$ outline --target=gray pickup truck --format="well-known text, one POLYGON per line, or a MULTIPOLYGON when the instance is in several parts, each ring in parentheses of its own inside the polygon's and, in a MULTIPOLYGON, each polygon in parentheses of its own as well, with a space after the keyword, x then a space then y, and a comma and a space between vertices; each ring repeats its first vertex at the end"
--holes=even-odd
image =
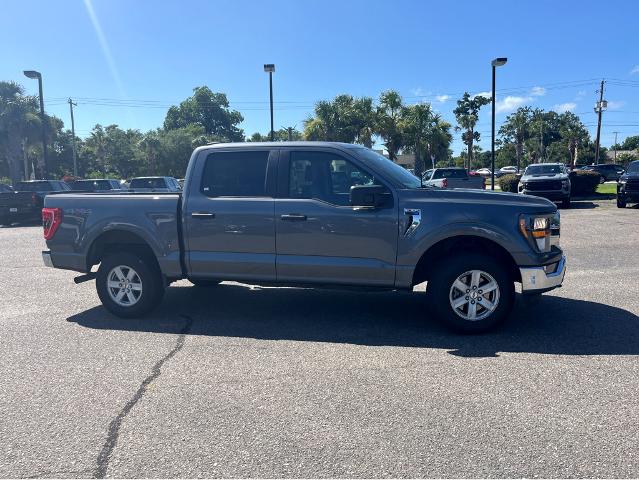
POLYGON ((422 177, 423 184, 442 188, 456 188, 485 189, 485 183, 484 178, 479 175, 469 175, 465 168, 459 168, 450 167, 446 168, 437 168, 425 171, 422 177))
POLYGON ((106 308, 120 317, 138 317, 159 304, 168 285, 184 277, 197 286, 211 287, 224 280, 268 284, 412 290, 415 285, 428 281, 424 317, 434 314, 458 331, 475 332, 488 330, 508 317, 515 299, 514 283, 520 282, 524 293, 537 294, 561 286, 565 271, 565 258, 559 246, 559 216, 556 206, 548 200, 514 194, 461 189, 451 190, 422 186, 419 179, 388 159, 362 146, 323 142, 216 144, 195 149, 189 162, 183 193, 61 194, 46 196, 43 218, 44 234, 49 250, 42 253, 45 265, 84 273, 75 282, 96 278, 97 293, 106 308))

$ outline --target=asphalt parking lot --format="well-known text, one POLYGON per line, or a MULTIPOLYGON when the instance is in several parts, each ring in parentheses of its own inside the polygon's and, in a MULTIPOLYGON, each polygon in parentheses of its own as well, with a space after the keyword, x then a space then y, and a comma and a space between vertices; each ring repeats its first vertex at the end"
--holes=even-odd
POLYGON ((195 289, 183 281, 169 289, 160 310, 145 320, 127 321, 111 316, 100 305, 92 282, 73 285, 74 273, 44 268, 39 253, 45 246, 39 226, 0 228, 0 477, 135 477, 254 477, 639 477, 639 208, 616 209, 612 201, 575 203, 575 208, 562 211, 562 243, 570 261, 564 287, 535 300, 518 298, 513 319, 499 332, 481 336, 459 336, 446 332, 430 315, 423 294, 336 292, 226 284, 210 290, 195 289))

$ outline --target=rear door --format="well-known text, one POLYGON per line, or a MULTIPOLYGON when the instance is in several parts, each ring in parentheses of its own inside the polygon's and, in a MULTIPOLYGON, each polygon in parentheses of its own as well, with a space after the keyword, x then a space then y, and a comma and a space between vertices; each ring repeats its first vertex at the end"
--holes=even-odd
POLYGON ((196 162, 203 167, 194 169, 193 176, 187 188, 183 215, 189 274, 194 278, 217 278, 222 279, 275 281, 275 272, 274 179, 274 174, 266 175, 270 165, 275 166, 277 151, 266 148, 256 149, 212 149, 201 152, 196 162))
POLYGON ((321 150, 291 149, 282 151, 282 157, 278 166, 278 197, 275 201, 275 212, 277 255, 277 281, 289 282, 389 286, 394 285, 398 226, 397 204, 388 188, 388 202, 382 207, 375 209, 364 209, 351 206, 349 202, 350 187, 357 185, 385 185, 361 164, 342 153, 328 149, 321 150))

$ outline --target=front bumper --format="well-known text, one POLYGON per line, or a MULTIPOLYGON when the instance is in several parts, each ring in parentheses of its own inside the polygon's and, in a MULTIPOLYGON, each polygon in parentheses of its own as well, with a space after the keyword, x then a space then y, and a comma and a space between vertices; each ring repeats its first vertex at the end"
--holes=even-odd
POLYGON ((55 268, 52 261, 50 251, 42 251, 42 257, 44 265, 48 267, 55 268))
POLYGON ((570 197, 570 191, 560 190, 544 191, 540 191, 528 190, 524 189, 519 192, 525 195, 531 195, 540 197, 545 198, 549 200, 562 200, 570 197))
POLYGON ((545 292, 561 286, 565 275, 566 267, 566 257, 562 256, 553 273, 546 273, 544 266, 536 267, 526 267, 520 268, 522 283, 522 293, 527 294, 545 292))

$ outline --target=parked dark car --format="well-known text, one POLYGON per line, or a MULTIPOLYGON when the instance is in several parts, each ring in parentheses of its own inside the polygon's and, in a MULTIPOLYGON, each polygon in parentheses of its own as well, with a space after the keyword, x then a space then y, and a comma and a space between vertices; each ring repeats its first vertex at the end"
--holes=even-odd
POLYGON ((17 182, 13 191, 0 193, 0 224, 7 225, 16 222, 37 220, 41 218, 41 210, 44 204, 44 198, 48 193, 70 191, 71 187, 63 181, 53 180, 36 180, 32 181, 17 182))
POLYGON ((1 184, 0 182, 0 193, 11 192, 13 191, 13 188, 10 186, 5 184, 1 184))
POLYGON ((600 183, 604 183, 606 181, 617 181, 623 173, 624 169, 621 165, 611 164, 600 164, 598 165, 594 165, 586 166, 582 168, 583 170, 594 171, 600 174, 600 183))
POLYGON ((123 190, 120 181, 111 179, 84 179, 82 180, 78 180, 68 183, 72 190, 78 191, 97 192, 117 190, 123 190))
POLYGON ((630 162, 626 171, 619 179, 617 185, 617 206, 620 208, 625 208, 628 202, 639 202, 639 160, 637 161, 630 162))

